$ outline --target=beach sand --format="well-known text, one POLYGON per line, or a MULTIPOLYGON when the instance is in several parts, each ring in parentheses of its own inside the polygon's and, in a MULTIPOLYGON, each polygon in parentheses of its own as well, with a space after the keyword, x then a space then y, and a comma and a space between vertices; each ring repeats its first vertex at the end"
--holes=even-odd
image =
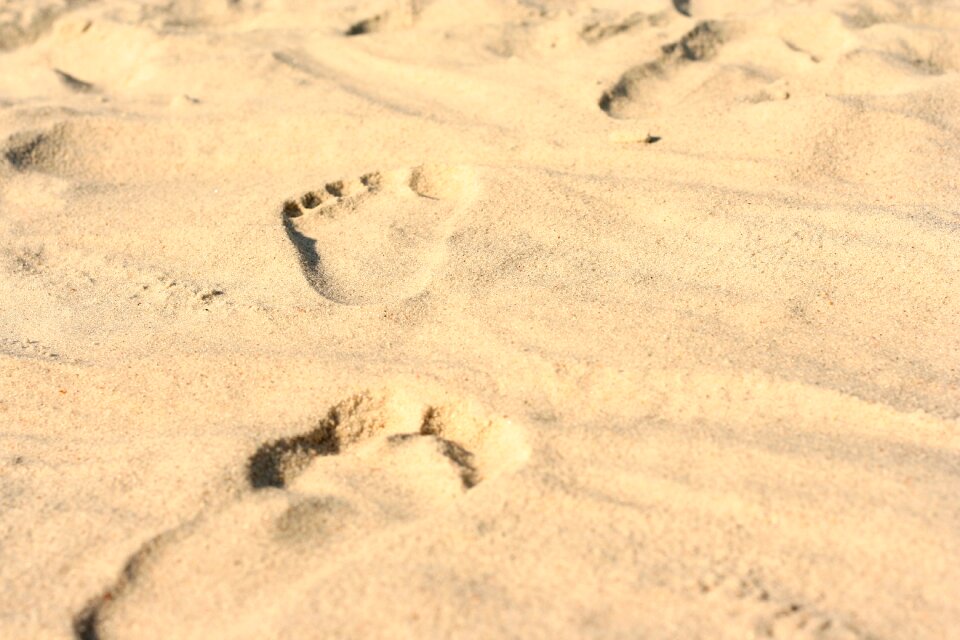
POLYGON ((960 2, 875 0, 595 0, 309 1, 305 0, 0 0, 0 638, 365 638, 960 639, 960 2))

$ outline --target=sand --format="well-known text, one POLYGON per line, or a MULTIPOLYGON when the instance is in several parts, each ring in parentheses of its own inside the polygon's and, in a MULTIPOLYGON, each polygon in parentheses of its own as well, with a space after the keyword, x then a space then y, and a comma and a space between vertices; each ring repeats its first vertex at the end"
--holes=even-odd
POLYGON ((960 639, 960 3, 876 1, 560 0, 307 1, 303 0, 1 0, 0 22, 0 638, 361 638, 960 639))

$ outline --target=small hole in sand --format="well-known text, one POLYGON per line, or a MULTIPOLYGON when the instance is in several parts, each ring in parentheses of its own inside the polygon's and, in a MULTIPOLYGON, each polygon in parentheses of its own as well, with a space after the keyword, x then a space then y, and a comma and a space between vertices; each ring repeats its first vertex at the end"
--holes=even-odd
POLYGON ((295 201, 289 200, 284 203, 283 208, 283 214, 288 217, 297 217, 302 215, 302 212, 298 204, 295 201))
POLYGON ((382 185, 383 177, 379 172, 374 172, 362 176, 360 180, 363 185, 369 189, 374 190, 378 189, 382 185))
POLYGON ((301 199, 301 203, 304 208, 311 209, 315 208, 321 204, 321 200, 316 192, 311 191, 303 195, 301 199))

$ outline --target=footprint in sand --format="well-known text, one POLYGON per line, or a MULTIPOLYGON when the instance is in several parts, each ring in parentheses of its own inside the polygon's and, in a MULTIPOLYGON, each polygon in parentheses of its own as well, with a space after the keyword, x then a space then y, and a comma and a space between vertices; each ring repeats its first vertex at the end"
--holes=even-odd
MULTIPOLYGON (((680 82, 678 76, 689 67, 690 63, 711 60, 729 38, 730 29, 727 24, 717 21, 702 21, 678 40, 663 46, 659 57, 646 63, 628 69, 612 87, 603 93, 599 102, 600 108, 613 117, 633 117, 645 111, 668 106, 673 102, 682 100, 684 95, 695 85, 688 87, 686 82, 680 82), (681 85, 679 89, 671 85, 681 85)), ((692 82, 700 82, 699 77, 692 82)))
POLYGON ((739 637, 780 639, 785 640, 871 640, 875 637, 859 629, 835 615, 817 609, 807 604, 790 599, 779 597, 766 588, 759 580, 752 576, 734 576, 711 573, 699 580, 699 591, 706 599, 706 605, 720 608, 730 621, 727 630, 739 637))
POLYGON ((634 118, 693 105, 724 109, 735 103, 754 103, 788 98, 781 70, 785 60, 799 56, 809 63, 808 54, 777 39, 756 35, 757 41, 767 54, 764 60, 718 60, 722 50, 734 40, 750 36, 742 24, 726 21, 709 20, 700 22, 678 40, 662 46, 659 57, 628 69, 617 82, 602 94, 598 104, 603 111, 614 118, 634 118))
POLYGON ((411 298, 423 292, 446 257, 446 243, 460 214, 473 198, 475 180, 471 169, 444 165, 425 165, 416 168, 368 174, 359 179, 333 182, 318 190, 306 192, 297 199, 284 202, 282 214, 286 232, 298 251, 305 276, 315 290, 330 301, 351 305, 389 303, 411 298))
MULTIPOLYGON (((284 488, 305 482, 301 477, 307 468, 317 462, 318 457, 350 453, 358 459, 383 458, 400 455, 433 460, 426 467, 439 463, 444 470, 442 476, 451 476, 436 483, 436 487, 457 488, 456 494, 474 487, 488 472, 501 470, 503 462, 509 463, 518 450, 515 429, 500 420, 481 419, 474 411, 457 404, 433 406, 414 403, 395 392, 383 395, 359 394, 334 405, 316 427, 307 433, 266 443, 250 458, 247 478, 254 489, 270 487, 284 488)), ((415 484, 422 484, 429 474, 423 474, 424 466, 418 462, 407 466, 416 471, 415 484)), ((392 486, 397 484, 396 477, 389 479, 392 486)))
MULTIPOLYGON (((119 579, 74 620, 74 631, 80 639, 123 637, 153 638, 272 637, 276 628, 268 612, 282 612, 285 606, 338 589, 329 574, 358 549, 376 549, 389 543, 394 530, 442 511, 482 483, 521 467, 529 452, 521 428, 503 418, 492 417, 461 401, 426 405, 395 389, 381 394, 361 393, 337 403, 309 431, 267 442, 256 450, 247 463, 246 476, 252 490, 224 508, 209 512, 148 542, 129 560, 119 579)), ((329 628, 317 634, 331 638, 337 631, 329 628)))

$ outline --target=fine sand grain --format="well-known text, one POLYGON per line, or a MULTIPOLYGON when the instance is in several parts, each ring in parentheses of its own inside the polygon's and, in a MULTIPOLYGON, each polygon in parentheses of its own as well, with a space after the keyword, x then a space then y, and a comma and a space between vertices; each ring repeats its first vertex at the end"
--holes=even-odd
POLYGON ((949 0, 554 0, 0 0, 0 639, 360 638, 960 639, 960 3, 949 0))

